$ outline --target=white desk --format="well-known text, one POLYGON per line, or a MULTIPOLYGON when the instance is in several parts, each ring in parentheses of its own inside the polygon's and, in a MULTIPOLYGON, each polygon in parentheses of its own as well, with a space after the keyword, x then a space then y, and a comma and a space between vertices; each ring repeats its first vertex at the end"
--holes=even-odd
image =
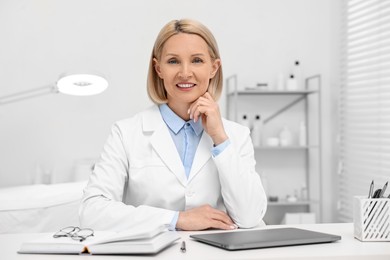
MULTIPOLYGON (((316 231, 336 234, 342 236, 342 240, 334 243, 273 248, 236 251, 228 251, 197 242, 189 238, 189 234, 200 233, 198 232, 180 232, 182 239, 186 241, 187 249, 187 253, 180 253, 180 247, 181 241, 179 241, 155 256, 102 256, 80 255, 38 255, 16 254, 23 241, 35 239, 40 234, 6 234, 0 235, 0 258, 6 260, 14 260, 18 259, 29 260, 33 259, 40 260, 83 259, 87 258, 100 259, 157 259, 176 260, 174 259, 193 260, 222 260, 243 259, 247 260, 262 259, 304 259, 308 260, 315 259, 319 259, 362 260, 360 259, 375 260, 390 260, 390 242, 361 242, 353 238, 353 224, 316 224, 314 225, 292 225, 290 226, 316 231)), ((268 226, 265 228, 276 228, 285 226, 268 226)))

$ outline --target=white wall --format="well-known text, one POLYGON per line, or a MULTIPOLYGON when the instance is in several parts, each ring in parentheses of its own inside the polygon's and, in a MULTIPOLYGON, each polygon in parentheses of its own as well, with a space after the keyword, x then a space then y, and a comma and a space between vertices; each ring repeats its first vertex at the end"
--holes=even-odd
MULTIPOLYGON (((333 91, 337 83, 337 21, 338 7, 337 0, 195 0, 145 0, 139 1, 117 0, 0 0, 0 96, 54 83, 63 72, 81 72, 98 71, 108 77, 110 88, 101 95, 85 98, 60 95, 51 95, 0 106, 0 186, 28 184, 35 173, 37 163, 53 170, 54 182, 70 181, 76 160, 98 157, 113 122, 133 114, 150 105, 145 89, 146 76, 150 53, 155 37, 163 25, 173 19, 189 17, 199 20, 208 26, 214 33, 219 43, 225 76, 238 74, 240 88, 266 81, 274 83, 278 72, 288 74, 293 61, 300 58, 306 76, 321 73, 323 77, 323 124, 325 189, 331 189, 333 185, 332 134, 331 123, 335 116, 334 111, 333 91)), ((329 209, 333 202, 329 199, 324 205, 329 209)), ((330 213, 324 220, 333 218, 330 213)), ((224 112, 224 99, 221 103, 224 112)))

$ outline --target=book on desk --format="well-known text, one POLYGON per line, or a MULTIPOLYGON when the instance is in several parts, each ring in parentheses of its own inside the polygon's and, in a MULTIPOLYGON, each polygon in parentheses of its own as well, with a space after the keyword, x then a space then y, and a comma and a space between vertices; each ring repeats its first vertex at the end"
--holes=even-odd
POLYGON ((91 254, 156 254, 173 243, 181 237, 175 232, 167 231, 165 226, 161 226, 159 227, 136 227, 133 229, 121 232, 99 231, 94 232, 93 236, 89 237, 83 241, 75 240, 70 237, 53 237, 53 234, 45 234, 40 238, 30 241, 25 242, 22 244, 18 253, 25 254, 80 254, 84 253, 91 254))

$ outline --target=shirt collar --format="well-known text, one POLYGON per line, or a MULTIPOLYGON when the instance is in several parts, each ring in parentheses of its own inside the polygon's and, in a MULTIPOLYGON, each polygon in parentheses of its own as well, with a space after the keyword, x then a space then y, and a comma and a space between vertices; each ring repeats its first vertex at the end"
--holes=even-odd
POLYGON ((160 112, 162 116, 163 119, 169 128, 176 134, 182 129, 185 123, 189 123, 193 129, 196 135, 198 136, 202 133, 203 129, 201 118, 196 122, 192 121, 194 120, 185 121, 172 111, 167 104, 163 104, 159 105, 160 112))

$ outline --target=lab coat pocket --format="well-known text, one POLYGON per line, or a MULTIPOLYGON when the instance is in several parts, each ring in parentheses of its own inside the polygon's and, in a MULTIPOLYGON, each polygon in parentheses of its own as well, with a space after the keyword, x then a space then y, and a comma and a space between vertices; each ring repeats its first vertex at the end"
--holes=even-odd
POLYGON ((133 161, 130 167, 129 178, 129 189, 132 194, 132 199, 137 203, 141 203, 138 199, 142 198, 143 203, 146 198, 149 198, 151 194, 159 194, 163 195, 167 187, 172 184, 170 183, 171 179, 172 179, 168 169, 162 161, 158 159, 150 159, 143 159, 145 160, 133 161))
POLYGON ((130 165, 130 169, 141 169, 149 167, 165 167, 165 165, 160 158, 146 158, 144 159, 135 159, 131 161, 130 165))
POLYGON ((146 181, 152 181, 161 178, 161 173, 167 170, 167 169, 164 163, 158 158, 144 158, 146 159, 132 160, 132 161, 130 165, 130 170, 129 174, 131 179, 136 180, 140 180, 141 178, 143 182, 146 181))

